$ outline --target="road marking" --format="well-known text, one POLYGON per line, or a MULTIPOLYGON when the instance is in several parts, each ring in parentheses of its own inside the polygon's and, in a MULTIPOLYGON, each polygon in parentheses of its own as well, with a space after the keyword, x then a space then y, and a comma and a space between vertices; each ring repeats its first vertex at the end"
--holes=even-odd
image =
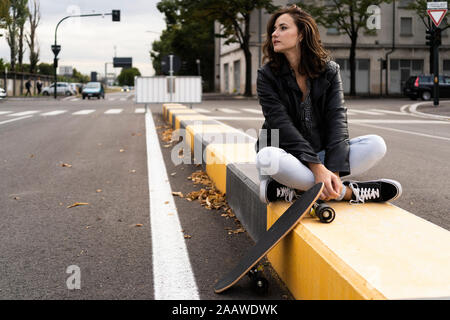
POLYGON ((49 112, 45 113, 42 113, 41 116, 53 116, 61 114, 67 112, 67 110, 56 110, 54 111, 49 112))
POLYGON ((135 113, 145 113, 145 108, 136 108, 135 111, 135 113))
POLYGON ((26 111, 17 113, 9 114, 7 115, 11 117, 14 116, 23 116, 37 113, 40 111, 38 110, 34 110, 30 111, 26 111))
POLYGON ((218 111, 219 111, 230 114, 240 113, 240 111, 235 110, 227 108, 219 108, 218 111))
POLYGON ((92 109, 88 109, 86 110, 82 110, 72 113, 72 115, 86 115, 94 112, 96 111, 92 109))
POLYGON ((213 119, 218 120, 229 120, 242 121, 240 120, 246 121, 244 120, 253 121, 263 121, 266 119, 263 117, 236 117, 228 116, 230 117, 225 116, 221 116, 215 117, 217 116, 211 116, 213 119))
POLYGON ((414 135, 420 136, 437 139, 448 141, 450 141, 450 138, 445 137, 437 136, 421 133, 403 130, 400 129, 388 128, 375 125, 363 123, 355 123, 356 125, 385 130, 397 132, 414 135))
POLYGON ((388 114, 399 115, 403 116, 408 115, 407 113, 403 112, 387 110, 379 109, 370 109, 371 111, 387 113, 388 114))
POLYGON ((211 113, 211 110, 209 110, 201 108, 197 108, 193 109, 194 111, 204 113, 211 113))
POLYGON ((21 118, 16 118, 0 122, 0 125, 3 124, 15 121, 24 119, 29 118, 34 116, 31 115, 27 115, 29 116, 19 117, 21 118))
POLYGON ((2 115, 12 113, 12 111, 0 111, 0 115, 2 115))
POLYGON ((151 112, 148 108, 145 116, 148 174, 150 206, 150 221, 152 252, 152 261, 154 289, 154 300, 199 300, 198 289, 192 271, 186 246, 173 197, 167 173, 153 119, 151 112))
POLYGON ((78 101, 81 99, 77 98, 72 98, 74 99, 70 99, 70 101, 78 101))
POLYGON ((108 98, 109 101, 113 101, 117 99, 115 98, 108 98))
POLYGON ((437 120, 400 120, 380 119, 351 119, 350 118, 349 123, 363 123, 384 124, 450 124, 450 122, 443 121, 437 120))
POLYGON ((126 98, 120 98, 120 101, 126 101, 128 99, 126 98))
POLYGON ((373 115, 384 115, 384 113, 369 111, 361 110, 351 109, 350 111, 354 113, 360 114, 373 115))
POLYGON ((104 112, 106 114, 118 114, 122 112, 124 110, 122 109, 110 109, 104 112))
POLYGON ((263 112, 261 110, 255 109, 243 108, 242 110, 246 111, 247 112, 257 114, 261 114, 262 116, 263 112))

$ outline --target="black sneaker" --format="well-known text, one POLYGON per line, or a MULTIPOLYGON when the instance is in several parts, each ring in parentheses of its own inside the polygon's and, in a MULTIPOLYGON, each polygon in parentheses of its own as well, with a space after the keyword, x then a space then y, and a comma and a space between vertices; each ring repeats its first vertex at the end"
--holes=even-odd
POLYGON ((394 200, 400 197, 402 193, 402 188, 400 183, 394 180, 386 179, 380 179, 378 180, 366 181, 362 182, 358 181, 344 181, 343 184, 351 189, 353 193, 352 198, 350 201, 351 204, 355 204, 369 202, 385 202, 394 200))
POLYGON ((269 179, 263 180, 260 184, 260 198, 261 202, 266 203, 273 202, 279 200, 283 200, 288 202, 292 202, 295 199, 299 197, 299 196, 294 189, 285 186, 270 178, 269 179))

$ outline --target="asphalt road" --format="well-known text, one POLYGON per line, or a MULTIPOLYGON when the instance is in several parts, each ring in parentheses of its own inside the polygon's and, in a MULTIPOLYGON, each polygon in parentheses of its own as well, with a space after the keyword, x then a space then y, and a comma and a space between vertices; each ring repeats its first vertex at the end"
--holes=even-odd
MULTIPOLYGON (((0 299, 155 299, 154 255, 150 217, 149 175, 147 165, 146 123, 143 105, 134 105, 132 93, 107 94, 105 100, 84 100, 74 97, 64 98, 57 101, 50 99, 13 99, 0 101, 0 215, 2 222, 0 226, 0 299)), ((268 265, 265 271, 272 286, 267 296, 256 296, 249 288, 248 279, 244 279, 225 295, 213 294, 213 285, 253 243, 246 233, 228 234, 239 227, 233 219, 222 216, 222 212, 207 210, 197 202, 190 202, 183 198, 174 197, 181 228, 176 231, 185 243, 200 299, 288 299, 292 298, 268 265)), ((167 169, 171 190, 185 194, 200 189, 186 178, 200 168, 188 165, 175 166, 170 159, 170 148, 160 147, 165 161, 155 170, 167 169)), ((151 108, 158 135, 164 130, 161 114, 162 106, 154 104, 151 108)), ((169 282, 176 276, 168 272, 164 275, 169 282)), ((172 267, 179 268, 175 259, 172 267)))
MULTIPOLYGON (((107 94, 105 100, 83 100, 71 97, 58 100, 44 99, 5 100, 0 102, 0 214, 2 221, 0 228, 0 299, 155 299, 155 290, 153 246, 150 205, 149 178, 147 164, 146 121, 143 106, 134 104, 133 93, 107 94), (80 289, 70 289, 68 270, 78 269, 81 276, 80 289)), ((409 100, 347 100, 351 137, 374 133, 383 136, 389 149, 386 157, 368 173, 354 179, 391 178, 402 182, 403 196, 393 203, 450 231, 449 205, 450 171, 447 163, 450 156, 450 122, 421 118, 408 112, 409 100)), ((181 230, 177 230, 183 237, 200 299, 292 299, 291 295, 268 266, 265 270, 271 284, 269 295, 262 297, 251 292, 246 278, 224 295, 214 295, 212 288, 217 279, 230 269, 253 243, 246 233, 229 233, 239 227, 234 219, 226 217, 219 211, 205 209, 196 203, 174 195, 181 230)), ((228 100, 224 101, 206 101, 193 107, 199 111, 255 136, 263 121, 257 100, 228 100)), ((186 178, 201 168, 190 165, 174 165, 170 158, 172 149, 159 139, 164 162, 158 169, 166 169, 171 190, 185 194, 200 189, 186 178)), ((162 105, 150 105, 159 138, 165 129, 161 115, 162 105)), ((174 278, 168 271, 167 279, 174 278)))

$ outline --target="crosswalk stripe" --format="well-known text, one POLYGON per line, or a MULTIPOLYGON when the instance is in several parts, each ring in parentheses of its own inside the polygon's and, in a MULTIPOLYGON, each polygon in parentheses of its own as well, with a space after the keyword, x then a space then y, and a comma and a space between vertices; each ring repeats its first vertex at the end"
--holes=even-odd
POLYGON ((0 115, 2 115, 12 113, 12 111, 0 111, 0 115))
POLYGON ((77 98, 72 98, 74 99, 70 99, 70 101, 78 101, 81 99, 77 98))
POLYGON ((193 109, 194 111, 204 113, 211 113, 211 110, 209 110, 201 108, 197 108, 193 109))
POLYGON ((250 113, 259 114, 263 114, 261 110, 255 109, 243 108, 242 110, 250 113))
POLYGON ((136 108, 135 111, 135 113, 145 113, 145 108, 136 108))
POLYGON ((106 114, 118 114, 122 112, 124 110, 122 109, 110 109, 104 112, 106 114))
POLYGON ((23 116, 37 113, 38 112, 40 111, 38 110, 32 110, 30 111, 26 111, 17 113, 9 114, 7 115, 10 116, 23 116))
POLYGON ((40 114, 43 116, 53 116, 65 113, 66 112, 68 111, 66 110, 57 110, 53 111, 40 114))
POLYGON ((222 112, 232 114, 236 113, 240 113, 240 111, 235 110, 227 108, 219 108, 218 110, 222 112))
POLYGON ((94 112, 96 111, 92 109, 88 109, 86 110, 82 110, 72 113, 72 115, 86 115, 94 112))

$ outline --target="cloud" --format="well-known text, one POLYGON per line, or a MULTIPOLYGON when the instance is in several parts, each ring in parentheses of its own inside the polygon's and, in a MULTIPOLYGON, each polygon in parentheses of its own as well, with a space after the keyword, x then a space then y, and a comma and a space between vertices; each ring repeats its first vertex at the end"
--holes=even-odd
MULTIPOLYGON (((159 38, 157 34, 145 32, 149 30, 160 32, 166 27, 163 16, 156 8, 157 0, 145 0, 132 1, 105 1, 101 0, 91 1, 59 1, 41 0, 41 22, 38 28, 37 35, 40 46, 40 61, 49 63, 53 61, 53 54, 50 47, 54 42, 55 27, 59 20, 68 15, 76 14, 103 13, 110 13, 112 9, 121 9, 121 22, 112 22, 111 16, 95 17, 69 18, 60 24, 57 34, 57 42, 62 47, 59 57, 59 65, 67 65, 75 67, 84 74, 88 74, 93 70, 103 75, 106 62, 112 62, 116 47, 117 56, 132 57, 134 66, 138 67, 143 75, 154 75, 149 54, 152 42, 159 38)), ((3 36, 0 40, 0 57, 9 62, 9 48, 3 36)), ((25 52, 25 62, 28 62, 28 52, 25 52)), ((108 72, 112 71, 112 66, 108 64, 108 72)), ((120 73, 120 69, 116 69, 116 73, 120 73)))

